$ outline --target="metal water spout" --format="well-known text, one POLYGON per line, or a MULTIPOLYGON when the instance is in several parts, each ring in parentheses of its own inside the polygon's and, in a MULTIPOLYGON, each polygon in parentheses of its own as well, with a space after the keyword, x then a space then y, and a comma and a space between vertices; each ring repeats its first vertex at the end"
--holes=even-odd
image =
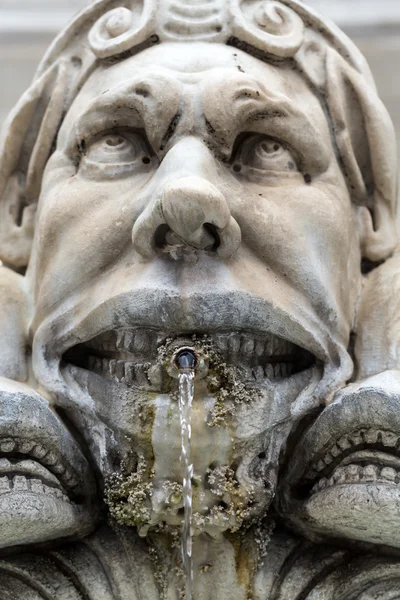
POLYGON ((175 379, 179 379, 180 373, 191 370, 193 371, 196 379, 203 379, 208 373, 208 358, 201 350, 187 342, 188 341, 183 338, 174 341, 171 345, 171 352, 167 368, 168 374, 175 379))
POLYGON ((188 349, 179 350, 175 358, 175 362, 177 367, 179 371, 195 370, 196 365, 198 361, 198 359, 194 350, 190 348, 186 348, 188 349))

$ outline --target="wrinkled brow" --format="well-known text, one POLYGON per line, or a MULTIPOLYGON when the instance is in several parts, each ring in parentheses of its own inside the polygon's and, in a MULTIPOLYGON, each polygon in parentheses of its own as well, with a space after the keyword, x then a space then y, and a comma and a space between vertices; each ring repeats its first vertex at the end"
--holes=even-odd
POLYGON ((163 139, 167 136, 170 125, 179 113, 182 100, 182 84, 175 79, 164 74, 154 73, 148 76, 133 78, 111 89, 92 101, 76 121, 71 142, 75 145, 85 143, 102 132, 118 127, 143 129, 154 149, 160 149, 163 144, 163 139))
POLYGON ((277 90, 268 87, 253 77, 236 74, 227 81, 222 78, 217 81, 209 81, 203 88, 203 108, 210 135, 219 141, 222 153, 229 156, 237 138, 240 134, 251 132, 260 133, 280 140, 292 148, 300 162, 312 161, 317 171, 324 171, 328 166, 332 150, 325 140, 330 139, 328 125, 322 112, 314 115, 307 114, 299 103, 277 90))

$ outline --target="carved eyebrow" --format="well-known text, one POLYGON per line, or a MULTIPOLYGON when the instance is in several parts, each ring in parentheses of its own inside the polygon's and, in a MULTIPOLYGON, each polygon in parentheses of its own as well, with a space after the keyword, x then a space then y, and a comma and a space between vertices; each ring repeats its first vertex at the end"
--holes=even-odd
POLYGON ((76 120, 74 130, 71 134, 72 138, 67 145, 72 149, 83 142, 84 144, 89 140, 100 133, 113 128, 120 127, 143 129, 150 143, 154 149, 159 149, 163 145, 162 140, 168 138, 179 121, 179 112, 181 95, 179 87, 156 75, 143 81, 143 77, 127 81, 95 98, 76 120), (168 89, 162 96, 158 93, 160 86, 168 89))
POLYGON ((142 127, 143 122, 141 116, 140 111, 134 107, 130 107, 126 106, 120 106, 116 109, 109 106, 96 107, 91 111, 84 114, 79 118, 75 125, 75 135, 77 143, 85 142, 103 131, 117 127, 142 127))
POLYGON ((279 139, 290 146, 299 164, 305 164, 312 163, 316 171, 323 172, 329 163, 329 149, 323 144, 317 124, 286 95, 276 91, 272 92, 261 83, 250 79, 240 83, 230 96, 224 94, 225 119, 222 125, 220 116, 216 119, 215 107, 211 104, 206 112, 206 120, 209 124, 208 132, 218 145, 224 146, 221 150, 225 156, 230 156, 235 141, 240 134, 254 132, 279 139), (227 139, 225 133, 231 131, 227 139))
POLYGON ((299 110, 296 106, 289 104, 283 107, 267 105, 256 109, 248 115, 243 122, 247 130, 263 133, 271 137, 276 137, 289 145, 295 156, 298 163, 303 165, 312 164, 313 170, 320 172, 325 171, 329 164, 329 152, 326 146, 322 141, 321 132, 309 118, 306 114, 299 110))
POLYGON ((245 112, 249 114, 249 118, 257 119, 257 115, 262 116, 280 117, 283 118, 289 116, 293 111, 293 106, 289 98, 282 94, 276 92, 272 95, 265 89, 255 84, 250 83, 243 85, 237 89, 232 98, 238 118, 245 112))

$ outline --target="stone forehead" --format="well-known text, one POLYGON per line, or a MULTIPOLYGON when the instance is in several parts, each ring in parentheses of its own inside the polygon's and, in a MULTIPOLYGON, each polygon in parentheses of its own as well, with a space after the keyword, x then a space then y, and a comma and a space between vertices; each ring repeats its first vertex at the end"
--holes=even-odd
POLYGON ((134 56, 112 65, 101 66, 93 72, 84 86, 83 91, 90 90, 93 96, 108 90, 137 75, 150 79, 162 70, 166 76, 184 83, 193 84, 207 80, 213 70, 225 70, 227 78, 230 70, 234 86, 234 74, 241 74, 244 79, 256 79, 271 88, 278 87, 282 90, 287 89, 288 91, 309 89, 303 78, 296 71, 266 63, 240 50, 221 44, 212 45, 204 43, 198 43, 189 46, 181 44, 171 44, 149 48, 134 56))
MULTIPOLYGON (((261 84, 271 95, 275 93, 296 101, 298 108, 308 114, 312 120, 317 120, 325 131, 326 121, 320 103, 303 78, 295 71, 279 66, 266 63, 240 50, 221 44, 198 43, 189 45, 176 43, 149 48, 138 54, 112 65, 103 65, 94 70, 77 96, 69 111, 62 129, 68 131, 73 120, 79 117, 80 113, 93 100, 112 90, 121 89, 121 95, 126 95, 130 80, 137 82, 138 78, 144 82, 155 80, 162 74, 166 81, 177 82, 189 85, 196 95, 196 89, 207 84, 214 73, 218 82, 223 78, 226 85, 232 85, 232 91, 241 85, 261 84)), ((213 94, 216 87, 211 84, 206 93, 213 94)), ((225 109, 229 111, 229 105, 225 109)))

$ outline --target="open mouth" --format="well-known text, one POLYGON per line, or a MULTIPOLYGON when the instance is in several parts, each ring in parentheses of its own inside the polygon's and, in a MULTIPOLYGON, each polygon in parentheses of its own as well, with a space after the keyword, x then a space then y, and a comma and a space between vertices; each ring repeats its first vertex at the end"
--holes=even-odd
POLYGON ((81 502, 78 478, 65 463, 61 455, 54 450, 50 450, 37 441, 18 439, 6 439, 0 440, 0 495, 14 492, 23 493, 45 494, 62 500, 66 502, 81 502))
MULTIPOLYGON (((171 334, 148 329, 132 328, 125 328, 105 332, 68 350, 63 357, 64 362, 86 369, 113 381, 130 386, 152 386, 154 382, 150 368, 157 364, 158 348, 171 338, 171 334)), ((189 340, 196 336, 198 340, 204 335, 211 342, 224 362, 241 368, 245 379, 256 381, 268 380, 272 381, 286 378, 310 367, 315 363, 315 358, 311 353, 287 340, 271 334, 258 334, 240 331, 236 332, 201 333, 187 332, 179 334, 174 333, 173 337, 189 340)))
POLYGON ((73 435, 44 399, 31 389, 16 383, 2 382, 0 397, 0 412, 2 416, 0 423, 0 548, 9 547, 83 535, 92 529, 98 516, 95 501, 96 485, 89 463, 73 435))
POLYGON ((308 488, 311 496, 325 489, 347 484, 382 483, 397 486, 400 481, 400 437, 393 432, 376 429, 360 429, 341 437, 326 451, 312 463, 306 479, 308 488))
POLYGON ((356 544, 360 542, 400 547, 399 523, 400 473, 400 431, 399 398, 397 381, 386 376, 364 384, 355 384, 339 393, 336 399, 324 409, 310 426, 304 423, 305 430, 288 459, 278 493, 278 509, 289 523, 308 537, 351 541, 356 544))

